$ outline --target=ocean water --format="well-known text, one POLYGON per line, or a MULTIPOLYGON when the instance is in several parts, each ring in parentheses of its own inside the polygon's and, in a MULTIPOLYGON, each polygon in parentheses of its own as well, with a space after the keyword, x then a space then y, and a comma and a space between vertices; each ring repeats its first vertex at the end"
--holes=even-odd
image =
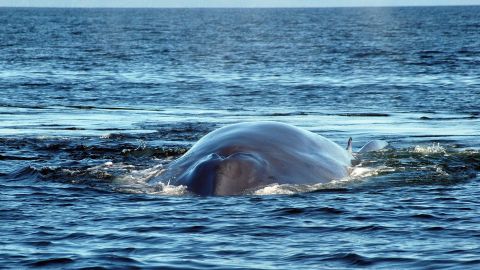
POLYGON ((232 269, 479 269, 480 259, 480 7, 456 7, 291 9, 58 9, 0 8, 0 269, 46 268, 77 269, 85 268, 232 269), (349 178, 314 186, 271 185, 240 196, 199 197, 188 193, 184 187, 148 185, 148 181, 208 132, 228 124, 261 120, 280 121, 304 128, 344 145, 353 136, 355 150, 371 139, 388 140, 390 148, 368 155, 349 178))

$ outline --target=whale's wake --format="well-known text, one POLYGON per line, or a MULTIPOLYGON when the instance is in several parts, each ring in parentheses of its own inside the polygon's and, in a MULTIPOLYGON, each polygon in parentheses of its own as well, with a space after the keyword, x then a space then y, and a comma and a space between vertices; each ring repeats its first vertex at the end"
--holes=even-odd
MULTIPOLYGON (((156 165, 155 167, 139 170, 131 170, 127 173, 116 177, 113 182, 115 191, 125 193, 144 194, 155 195, 174 196, 191 195, 186 186, 181 185, 177 186, 169 183, 157 182, 154 184, 149 184, 149 181, 162 174, 165 170, 163 165, 156 165)), ((392 171, 395 169, 384 166, 372 167, 366 167, 358 166, 353 168, 352 174, 348 177, 327 183, 310 184, 297 185, 299 184, 273 184, 246 191, 243 195, 289 195, 308 192, 335 190, 341 188, 347 188, 353 183, 358 183, 365 180, 369 177, 383 173, 392 171)), ((112 164, 108 163, 104 168, 110 168, 115 167, 118 169, 127 167, 126 165, 112 164)), ((96 169, 102 169, 102 166, 97 166, 96 169)))

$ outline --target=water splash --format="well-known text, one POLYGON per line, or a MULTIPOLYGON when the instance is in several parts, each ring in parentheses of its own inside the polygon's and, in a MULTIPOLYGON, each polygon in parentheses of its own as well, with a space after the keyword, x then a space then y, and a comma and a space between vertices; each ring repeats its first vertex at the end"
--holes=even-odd
POLYGON ((116 178, 114 182, 116 184, 143 184, 147 183, 150 179, 154 178, 162 174, 165 170, 162 164, 159 164, 149 168, 141 170, 132 170, 127 173, 116 178))
POLYGON ((432 143, 432 145, 430 146, 420 146, 418 145, 413 148, 412 152, 416 153, 425 154, 446 154, 446 149, 438 143, 432 143))
POLYGON ((158 195, 165 196, 180 196, 189 194, 186 186, 176 186, 168 184, 162 183, 158 183, 154 185, 138 184, 120 185, 114 188, 115 191, 123 193, 140 194, 158 195))

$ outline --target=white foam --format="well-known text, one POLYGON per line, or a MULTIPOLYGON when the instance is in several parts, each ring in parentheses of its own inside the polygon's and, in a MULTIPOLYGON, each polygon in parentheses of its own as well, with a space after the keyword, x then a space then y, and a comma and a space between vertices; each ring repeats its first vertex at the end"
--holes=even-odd
POLYGON ((449 176, 449 174, 440 167, 439 166, 435 166, 435 169, 437 173, 443 176, 449 176))
POLYGON ((106 133, 108 134, 104 134, 99 137, 102 139, 110 139, 112 135, 111 133, 106 133))
POLYGON ((171 185, 169 184, 159 183, 154 186, 155 190, 155 194, 166 195, 175 195, 177 196, 187 194, 187 187, 182 185, 178 186, 171 185))
POLYGON ((164 172, 165 170, 162 164, 157 165, 150 168, 142 170, 131 170, 126 174, 123 175, 116 178, 114 182, 117 184, 143 184, 145 185, 149 180, 158 176, 164 172))
POLYGON ((115 189, 116 191, 125 193, 142 194, 156 195, 175 196, 179 196, 184 195, 188 193, 186 187, 187 186, 176 186, 160 183, 159 183, 154 186, 144 185, 124 185, 116 186, 115 189))
POLYGON ((308 192, 312 192, 318 190, 325 190, 339 188, 346 186, 344 181, 333 181, 328 183, 322 183, 306 185, 286 184, 272 184, 258 189, 252 192, 253 195, 289 195, 308 192))
POLYGON ((296 187, 296 185, 286 185, 288 184, 282 185, 277 184, 273 184, 259 189, 253 192, 254 195, 278 195, 282 194, 287 195, 298 193, 298 190, 297 192, 295 191, 296 187))
POLYGON ((298 193, 311 192, 319 190, 324 190, 340 188, 344 188, 349 184, 358 181, 363 181, 365 178, 377 175, 383 172, 389 172, 394 171, 394 168, 389 167, 385 166, 371 167, 365 167, 357 166, 359 167, 354 167, 350 175, 347 177, 329 182, 330 183, 323 183, 307 185, 279 184, 274 184, 263 187, 252 192, 255 195, 289 195, 298 193))
POLYGON ((425 154, 444 154, 446 153, 446 149, 444 147, 440 146, 440 143, 434 143, 430 146, 415 146, 412 152, 416 153, 425 154))
POLYGON ((377 175, 381 172, 389 172, 394 171, 394 168, 385 166, 371 167, 363 167, 359 166, 353 168, 352 171, 347 179, 352 180, 356 180, 360 179, 377 175))
POLYGON ((95 172, 100 171, 104 171, 114 169, 120 171, 127 171, 132 169, 135 168, 133 165, 129 165, 121 163, 114 163, 110 161, 101 164, 87 169, 87 171, 91 171, 95 172))
MULTIPOLYGON (((139 194, 161 195, 174 196, 178 196, 188 194, 187 187, 185 186, 177 186, 166 183, 158 182, 154 184, 149 183, 151 179, 155 178, 162 174, 165 170, 164 166, 161 164, 142 170, 133 170, 129 168, 128 172, 115 178, 113 182, 115 185, 115 190, 119 192, 139 194)), ((117 165, 107 162, 104 166, 121 168, 121 166, 117 164, 117 165)))

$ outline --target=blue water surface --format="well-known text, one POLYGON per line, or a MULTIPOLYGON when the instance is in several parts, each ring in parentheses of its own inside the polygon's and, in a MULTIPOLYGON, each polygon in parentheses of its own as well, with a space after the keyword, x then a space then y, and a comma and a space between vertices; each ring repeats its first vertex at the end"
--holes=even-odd
POLYGON ((66 9, 0 8, 0 182, 0 268, 19 269, 38 267, 57 269, 77 269, 93 267, 109 269, 153 268, 160 269, 476 269, 480 268, 480 10, 478 6, 459 7, 276 9, 66 9), (391 147, 381 152, 368 154, 352 178, 325 186, 269 186, 241 196, 198 197, 179 187, 151 187, 147 182, 209 131, 231 123, 260 120, 281 121, 310 130, 345 146, 349 137, 353 137, 355 150, 373 138, 387 140, 391 147))

